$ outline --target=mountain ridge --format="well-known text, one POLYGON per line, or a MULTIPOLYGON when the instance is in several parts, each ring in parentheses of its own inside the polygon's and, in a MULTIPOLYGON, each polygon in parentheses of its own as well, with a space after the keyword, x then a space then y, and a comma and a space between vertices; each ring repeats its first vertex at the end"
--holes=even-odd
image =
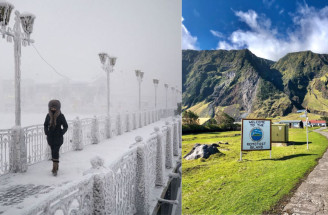
POLYGON ((242 50, 182 50, 182 57, 183 102, 184 109, 189 109, 197 113, 203 117, 213 117, 216 113, 221 111, 226 113, 236 119, 247 116, 254 117, 270 117, 283 116, 302 108, 309 107, 310 111, 318 112, 323 115, 328 115, 328 77, 328 54, 317 54, 310 51, 306 51, 289 53, 277 61, 273 61, 258 57, 246 48, 242 50))

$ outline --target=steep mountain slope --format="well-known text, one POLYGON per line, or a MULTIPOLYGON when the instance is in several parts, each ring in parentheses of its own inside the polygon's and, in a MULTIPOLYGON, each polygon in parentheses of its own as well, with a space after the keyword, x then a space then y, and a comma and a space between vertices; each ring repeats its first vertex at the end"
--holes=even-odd
POLYGON ((309 90, 314 83, 310 84, 314 79, 320 78, 325 75, 328 71, 328 55, 316 54, 310 51, 306 51, 304 52, 289 53, 285 56, 275 63, 271 68, 280 71, 283 77, 284 92, 288 95, 294 106, 300 108, 305 105, 304 99, 309 90))
POLYGON ((315 112, 325 114, 328 109, 328 71, 328 55, 323 55, 315 54, 309 51, 288 54, 277 62, 274 62, 260 58, 251 53, 248 49, 243 50, 216 50, 206 51, 184 50, 183 53, 182 71, 183 75, 183 104, 185 109, 189 109, 204 117, 213 117, 215 113, 222 111, 237 119, 248 115, 250 117, 273 117, 286 115, 294 110, 307 106, 315 112))

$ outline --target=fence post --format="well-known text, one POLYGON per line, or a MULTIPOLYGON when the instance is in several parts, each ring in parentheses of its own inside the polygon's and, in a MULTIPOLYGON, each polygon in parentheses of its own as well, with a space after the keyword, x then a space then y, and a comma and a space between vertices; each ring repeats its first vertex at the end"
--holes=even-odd
POLYGON ((148 126, 151 122, 151 117, 150 119, 151 114, 150 116, 151 111, 152 110, 148 111, 147 110, 148 120, 148 126))
POLYGON ((143 121, 144 126, 147 126, 147 114, 145 110, 143 113, 144 117, 143 116, 144 119, 144 123, 143 121))
POLYGON ((25 141, 24 130, 20 126, 16 126, 11 129, 11 141, 9 155, 9 168, 10 172, 17 173, 19 173, 26 172, 28 167, 27 164, 27 151, 25 141))
POLYGON ((130 132, 131 131, 130 124, 130 115, 128 112, 126 115, 126 132, 130 132))
POLYGON ((73 139, 72 137, 73 145, 73 150, 77 151, 78 150, 83 150, 84 146, 83 141, 82 129, 82 125, 80 120, 77 116, 76 118, 73 122, 73 139))
POLYGON ((107 140, 108 139, 112 137, 111 125, 111 121, 110 116, 106 116, 106 122, 105 127, 107 140))
POLYGON ((150 213, 148 212, 149 206, 149 188, 147 185, 146 180, 146 164, 144 147, 142 143, 142 139, 139 135, 136 139, 138 145, 137 148, 137 157, 136 186, 136 207, 137 211, 136 214, 139 215, 147 215, 150 213))
POLYGON ((165 166, 167 169, 171 169, 173 166, 173 157, 172 140, 172 127, 168 121, 166 121, 167 132, 166 137, 166 143, 165 160, 165 166))
POLYGON ((117 135, 122 135, 122 125, 120 113, 117 115, 116 128, 117 126, 117 135))
POLYGON ((164 164, 163 143, 163 135, 159 128, 155 126, 154 130, 156 134, 157 138, 157 148, 156 159, 156 175, 155 186, 162 186, 164 185, 164 181, 163 177, 164 173, 164 164))
POLYGON ((136 114, 134 111, 133 116, 133 130, 137 129, 137 123, 136 114))
POLYGON ((173 119, 173 154, 174 156, 178 156, 179 154, 178 139, 178 122, 177 124, 176 119, 173 119))
POLYGON ((140 111, 138 112, 139 116, 139 128, 143 127, 142 126, 142 112, 140 111))
POLYGON ((98 140, 100 140, 99 133, 99 125, 98 120, 96 116, 94 116, 93 120, 92 118, 91 131, 91 138, 92 144, 97 144, 101 141, 98 140))

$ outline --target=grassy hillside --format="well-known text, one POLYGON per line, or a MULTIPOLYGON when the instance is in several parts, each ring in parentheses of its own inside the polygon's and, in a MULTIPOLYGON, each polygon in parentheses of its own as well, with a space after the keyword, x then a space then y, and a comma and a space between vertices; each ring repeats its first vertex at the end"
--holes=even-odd
POLYGON ((223 111, 238 120, 242 115, 249 114, 253 117, 272 117, 285 116, 299 109, 304 109, 307 105, 312 113, 328 116, 328 55, 322 54, 317 54, 310 51, 291 53, 288 54, 276 62, 269 61, 258 57, 246 49, 244 50, 217 50, 205 51, 183 50, 183 60, 182 64, 183 80, 183 103, 184 109, 189 109, 194 111, 202 117, 213 117, 218 110, 223 111))
POLYGON ((195 143, 214 143, 220 141, 229 142, 229 145, 222 145, 219 149, 223 154, 212 155, 208 160, 203 159, 187 161, 183 159, 182 168, 183 168, 182 189, 182 202, 183 214, 260 214, 264 211, 270 210, 279 200, 290 192, 290 191, 308 171, 316 165, 318 159, 327 150, 328 142, 326 138, 314 132, 309 133, 309 138, 311 142, 309 151, 306 150, 305 139, 305 133, 303 129, 290 129, 290 140, 295 143, 287 147, 273 147, 272 154, 272 159, 269 159, 269 152, 265 151, 244 153, 242 162, 238 162, 240 150, 240 136, 236 136, 241 132, 229 132, 211 133, 195 135, 184 135, 182 149, 183 156, 190 151, 195 143))

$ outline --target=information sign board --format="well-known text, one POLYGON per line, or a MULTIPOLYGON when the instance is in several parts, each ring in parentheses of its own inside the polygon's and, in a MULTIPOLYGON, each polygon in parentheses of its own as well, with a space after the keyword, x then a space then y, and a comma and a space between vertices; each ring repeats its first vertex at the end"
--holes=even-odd
POLYGON ((242 137, 241 150, 243 151, 264 150, 271 150, 271 120, 265 119, 243 119, 242 122, 242 137))

